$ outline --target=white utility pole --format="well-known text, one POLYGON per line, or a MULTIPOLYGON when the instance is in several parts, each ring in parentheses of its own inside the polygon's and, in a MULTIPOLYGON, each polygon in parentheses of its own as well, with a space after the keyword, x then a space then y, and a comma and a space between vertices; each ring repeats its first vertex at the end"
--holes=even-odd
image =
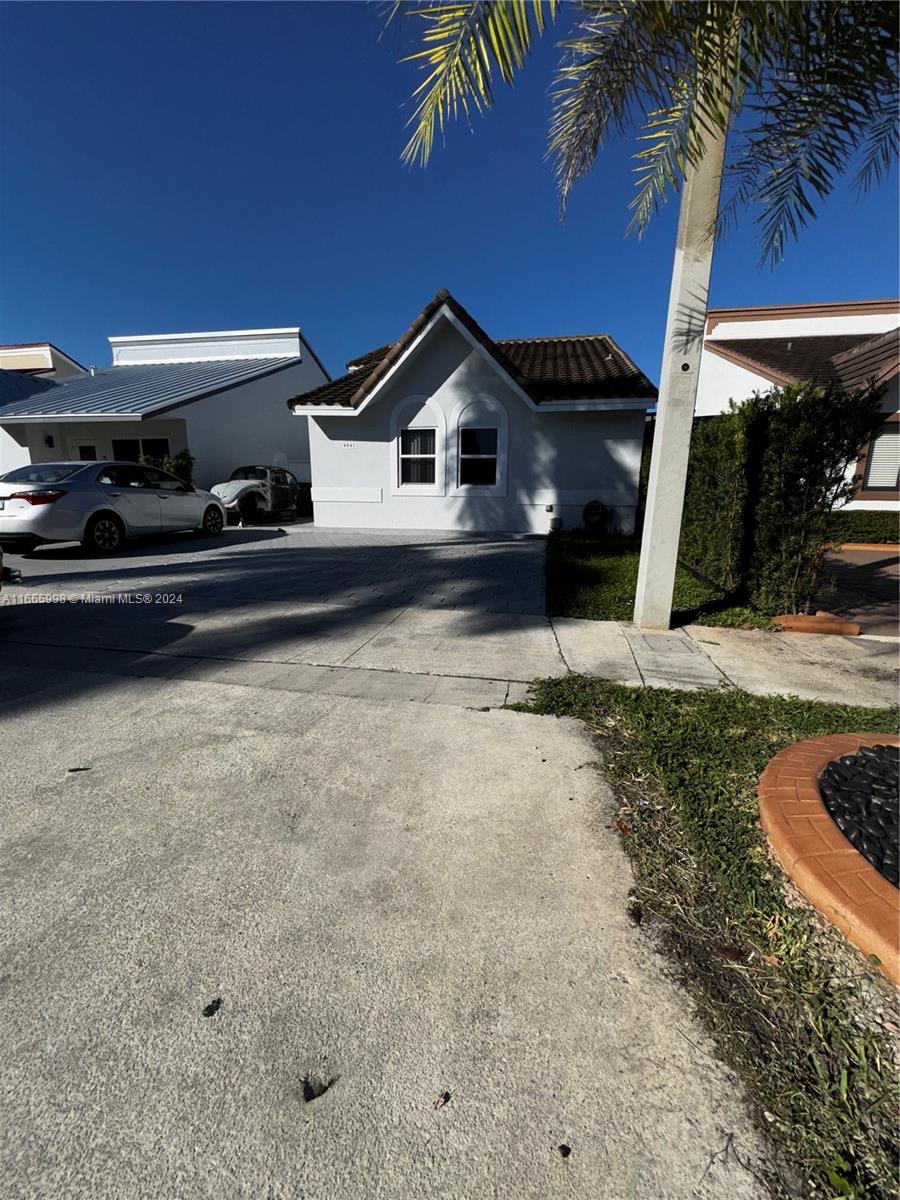
POLYGON ((714 244, 711 230, 717 217, 726 135, 707 135, 703 159, 694 167, 688 166, 682 191, 653 446, 651 460, 633 621, 641 627, 669 629, 681 525, 688 459, 706 317, 709 284, 714 244))

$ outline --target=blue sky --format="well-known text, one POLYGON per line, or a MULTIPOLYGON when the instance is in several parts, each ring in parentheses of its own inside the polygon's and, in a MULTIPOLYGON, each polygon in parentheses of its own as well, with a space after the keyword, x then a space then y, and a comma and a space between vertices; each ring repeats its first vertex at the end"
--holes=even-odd
MULTIPOLYGON (((349 358, 397 337, 439 287, 447 286, 496 338, 609 331, 654 379, 658 378, 676 215, 671 203, 643 241, 624 237, 632 182, 628 145, 613 145, 574 195, 565 225, 559 222, 552 170, 543 157, 549 86, 556 57, 551 38, 545 39, 528 70, 472 133, 456 125, 426 170, 402 167, 404 103, 416 80, 413 67, 399 64, 395 37, 379 38, 379 6, 347 3, 2 4, 0 12, 0 342, 51 340, 86 364, 108 365, 107 335, 299 325, 333 373, 349 358)), ((778 269, 761 269, 750 217, 717 249, 711 297, 713 305, 745 305, 885 297, 898 293, 897 178, 857 203, 849 185, 833 198, 778 269)))

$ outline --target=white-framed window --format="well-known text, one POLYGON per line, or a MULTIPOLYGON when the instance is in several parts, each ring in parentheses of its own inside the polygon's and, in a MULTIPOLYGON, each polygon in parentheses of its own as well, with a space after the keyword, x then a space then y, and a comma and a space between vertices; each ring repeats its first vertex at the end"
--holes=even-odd
POLYGON ((509 466, 509 417, 505 406, 499 398, 487 393, 478 393, 463 400, 455 407, 450 420, 451 439, 448 460, 451 487, 450 494, 472 500, 505 497, 507 493, 509 466))
POLYGON ((112 438, 112 459, 123 461, 138 462, 141 457, 153 458, 163 460, 170 457, 170 447, 168 438, 154 437, 135 438, 112 438))
POLYGON ((399 458, 398 478, 400 486, 432 486, 436 483, 437 473, 437 432, 436 428, 418 427, 401 428, 398 442, 399 458))
POLYGON ((446 419, 440 406, 426 395, 405 396, 395 405, 391 418, 391 440, 389 445, 391 482, 391 495, 411 499, 446 495, 447 457, 446 419))
POLYGON ((867 457, 864 488, 868 490, 879 490, 896 491, 900 482, 900 423, 893 422, 885 424, 871 440, 867 457))
POLYGON ((460 427, 458 443, 458 486, 495 487, 497 483, 497 475, 499 444, 499 429, 495 427, 473 425, 460 427))

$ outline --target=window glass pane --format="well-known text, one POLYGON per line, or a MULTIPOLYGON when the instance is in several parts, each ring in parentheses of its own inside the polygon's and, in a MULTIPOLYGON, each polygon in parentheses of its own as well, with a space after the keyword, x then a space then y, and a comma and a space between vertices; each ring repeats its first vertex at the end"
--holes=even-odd
POLYGON ((400 459, 400 470, 401 484, 435 484, 435 463, 434 458, 422 458, 409 457, 400 459))
POLYGON ((435 429, 403 429, 401 433, 401 455, 435 455, 435 429))
POLYGON ((142 488, 150 486, 144 473, 144 469, 138 466, 122 465, 112 465, 102 469, 97 478, 97 482, 103 485, 118 487, 137 487, 142 488))
POLYGON ((148 466, 144 468, 144 472, 149 482, 149 486, 157 489, 173 491, 176 490, 183 490, 184 486, 182 482, 176 478, 161 470, 148 466))
POLYGON ((900 430, 896 424, 890 424, 882 428, 871 443, 868 458, 868 466, 866 486, 875 489, 895 489, 898 485, 898 470, 900 463, 900 430))
POLYGON ((112 458, 129 462, 137 462, 140 456, 140 446, 139 439, 112 439, 112 458))
POLYGON ((494 486, 496 482, 496 458, 460 458, 459 480, 460 485, 494 486))
POLYGON ((167 439, 163 438, 143 438, 141 441, 142 456, 150 458, 163 459, 169 457, 169 444, 167 439))
POLYGON ((497 455, 498 430, 494 428, 462 428, 460 432, 460 453, 464 455, 497 455))
POLYGON ((38 483, 48 483, 57 482, 84 468, 68 463, 61 464, 34 464, 21 467, 8 472, 0 477, 4 482, 13 483, 21 482, 38 483))

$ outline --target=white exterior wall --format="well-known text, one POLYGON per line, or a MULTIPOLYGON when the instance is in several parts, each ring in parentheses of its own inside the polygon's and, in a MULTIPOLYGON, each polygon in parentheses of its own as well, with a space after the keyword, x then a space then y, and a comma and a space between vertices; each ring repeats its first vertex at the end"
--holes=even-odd
POLYGON ((27 444, 19 440, 25 437, 24 430, 19 431, 17 437, 11 426, 8 430, 0 427, 0 475, 30 462, 27 444))
POLYGON ((79 458, 78 445, 94 445, 99 460, 113 458, 112 440, 123 438, 167 438, 172 456, 187 447, 185 422, 176 418, 164 418, 160 420, 107 422, 100 421, 62 422, 39 422, 7 427, 27 439, 25 463, 56 462, 79 458), (53 439, 53 445, 48 447, 45 440, 49 437, 53 439))
POLYGON ((554 516, 566 527, 580 526, 583 506, 595 498, 611 508, 622 531, 633 529, 645 418, 643 409, 616 412, 534 413, 459 333, 445 324, 430 335, 415 358, 411 359, 370 406, 356 416, 309 418, 315 523, 325 526, 546 533, 554 516), (499 427, 498 486, 490 489, 457 487, 457 431, 460 421, 499 427), (398 486, 398 428, 411 424, 437 428, 437 481, 434 487, 398 486))
POLYGON ((293 415, 287 404, 288 399, 325 382, 323 374, 312 360, 305 360, 295 365, 246 384, 179 407, 176 414, 186 422, 188 446, 195 459, 194 480, 198 487, 205 488, 226 480, 235 467, 252 464, 281 466, 291 471, 303 482, 310 481, 308 422, 293 415))
POLYGON ((730 399, 740 403, 757 392, 767 392, 774 386, 772 381, 713 353, 703 352, 701 356, 695 412, 696 417, 716 415, 727 411, 730 399))
POLYGON ((142 335, 109 338, 113 365, 140 365, 197 361, 301 356, 303 349, 299 327, 276 329, 152 335, 142 335))

